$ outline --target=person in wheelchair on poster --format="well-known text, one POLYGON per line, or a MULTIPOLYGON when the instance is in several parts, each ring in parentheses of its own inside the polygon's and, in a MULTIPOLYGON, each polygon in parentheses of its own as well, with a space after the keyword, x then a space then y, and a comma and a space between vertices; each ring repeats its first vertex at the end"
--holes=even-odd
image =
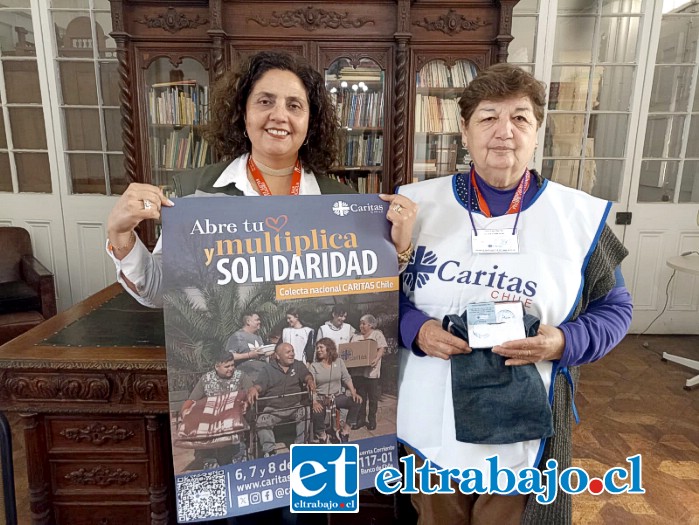
POLYGON ((304 364, 294 358, 294 348, 290 343, 278 342, 269 361, 261 370, 254 384, 248 391, 248 401, 255 411, 255 424, 262 457, 273 456, 277 450, 277 426, 286 423, 295 423, 295 434, 293 442, 298 444, 308 442, 310 397, 317 389, 312 375, 304 364))
POLYGON ((249 419, 247 397, 247 392, 253 383, 250 377, 244 372, 236 367, 234 356, 223 348, 215 358, 213 369, 202 375, 184 402, 178 415, 175 431, 176 444, 180 447, 194 449, 194 459, 187 469, 212 468, 247 460, 249 437, 249 419))

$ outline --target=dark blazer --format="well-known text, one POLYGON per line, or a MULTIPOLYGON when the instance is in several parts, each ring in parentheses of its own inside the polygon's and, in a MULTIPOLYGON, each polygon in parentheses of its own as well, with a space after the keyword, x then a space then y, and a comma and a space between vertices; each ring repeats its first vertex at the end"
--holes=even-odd
MULTIPOLYGON (((232 183, 224 187, 215 187, 213 186, 216 181, 230 162, 222 162, 174 175, 174 184, 176 195, 180 197, 194 194, 196 190, 202 191, 208 193, 222 193, 234 196, 241 196, 244 194, 232 183)), ((315 175, 316 179, 320 188, 321 194, 348 194, 357 193, 353 188, 328 177, 315 175)))

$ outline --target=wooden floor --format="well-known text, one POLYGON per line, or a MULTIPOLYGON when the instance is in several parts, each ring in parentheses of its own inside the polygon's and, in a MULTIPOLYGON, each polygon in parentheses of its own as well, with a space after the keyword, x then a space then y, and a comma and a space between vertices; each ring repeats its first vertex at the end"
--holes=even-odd
MULTIPOLYGON (((601 361, 584 367, 576 399, 581 421, 574 431, 574 465, 585 469, 592 475, 602 475, 611 467, 626 466, 626 457, 641 453, 643 460, 643 484, 646 495, 579 495, 574 497, 574 524, 699 525, 699 386, 690 392, 683 389, 686 379, 695 375, 692 371, 677 364, 661 362, 660 355, 665 351, 699 360, 699 336, 628 336, 611 354, 601 361)), ((26 484, 25 459, 21 433, 14 432, 17 502, 21 525, 29 525, 29 505, 26 484)), ((13 427, 17 427, 18 417, 8 414, 13 427)))
POLYGON ((576 401, 582 422, 574 430, 574 464, 585 469, 591 474, 600 475, 613 466, 624 466, 626 456, 642 454, 644 495, 580 495, 574 497, 574 524, 581 524, 699 524, 699 386, 690 392, 683 389, 686 379, 699 373, 674 363, 659 361, 663 351, 699 360, 699 336, 627 336, 623 343, 604 359, 582 368, 581 380, 576 401))

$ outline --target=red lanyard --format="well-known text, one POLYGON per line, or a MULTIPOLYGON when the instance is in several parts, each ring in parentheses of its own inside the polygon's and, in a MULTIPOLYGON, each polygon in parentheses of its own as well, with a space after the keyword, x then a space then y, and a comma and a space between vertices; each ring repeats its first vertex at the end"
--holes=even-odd
MULTIPOLYGON (((513 197, 506 214, 518 213, 520 209, 522 198, 528 189, 530 184, 531 176, 528 168, 525 172, 513 197)), ((471 167, 470 178, 471 176, 471 184, 475 191, 480 211, 487 217, 493 217, 486 202, 479 190, 476 180, 474 167, 471 167)))
MULTIPOLYGON (((247 166, 256 184, 259 191, 262 196, 271 196, 272 193, 264 179, 262 174, 252 158, 252 156, 249 156, 247 166)), ((294 168, 289 195, 299 195, 301 179, 301 167, 300 160, 297 158, 294 168)))

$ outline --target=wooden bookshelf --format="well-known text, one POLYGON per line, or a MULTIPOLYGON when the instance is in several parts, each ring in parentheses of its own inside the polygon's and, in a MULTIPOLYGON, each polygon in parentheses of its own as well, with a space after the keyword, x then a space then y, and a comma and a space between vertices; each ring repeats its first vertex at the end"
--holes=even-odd
MULTIPOLYGON (((343 154, 336 171, 361 191, 379 187, 382 192, 392 192, 398 185, 413 181, 413 162, 425 162, 427 154, 437 149, 439 133, 450 132, 458 138, 458 117, 453 123, 454 101, 476 71, 507 58, 507 47, 511 39, 512 10, 517 0, 501 0, 497 2, 442 0, 378 0, 325 2, 200 0, 163 1, 110 0, 113 25, 112 37, 117 46, 119 88, 123 119, 125 174, 128 181, 169 185, 172 171, 218 160, 217 153, 209 149, 204 159, 182 160, 181 151, 195 151, 201 132, 207 88, 226 71, 233 68, 249 55, 264 50, 283 50, 303 56, 325 77, 326 87, 334 93, 343 154), (162 105, 177 107, 180 118, 163 119, 162 105), (421 114, 429 105, 440 109, 431 120, 421 114), (423 99, 420 119, 415 119, 418 93, 423 99), (193 133, 190 145, 178 127, 193 133), (178 141, 168 149, 167 141, 178 141)), ((149 246, 155 245, 155 230, 146 226, 143 237, 149 246)), ((457 142, 457 167, 463 153, 457 142)))

